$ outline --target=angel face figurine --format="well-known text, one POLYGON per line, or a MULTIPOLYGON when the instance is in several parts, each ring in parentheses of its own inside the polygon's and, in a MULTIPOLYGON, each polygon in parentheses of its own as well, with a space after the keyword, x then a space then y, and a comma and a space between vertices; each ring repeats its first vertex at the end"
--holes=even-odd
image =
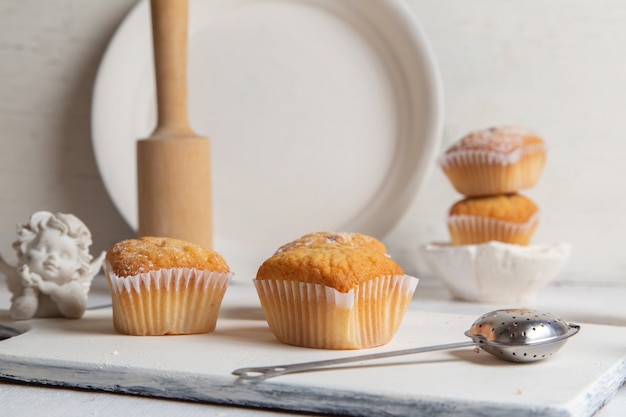
POLYGON ((88 248, 92 242, 90 233, 84 223, 72 214, 54 213, 40 211, 33 214, 27 224, 18 226, 17 240, 12 244, 17 253, 17 267, 12 267, 0 257, 0 269, 7 277, 7 283, 12 295, 10 313, 14 320, 28 319, 34 317, 52 317, 81 318, 85 311, 88 292, 93 278, 100 269, 105 256, 104 251, 94 262, 88 248))

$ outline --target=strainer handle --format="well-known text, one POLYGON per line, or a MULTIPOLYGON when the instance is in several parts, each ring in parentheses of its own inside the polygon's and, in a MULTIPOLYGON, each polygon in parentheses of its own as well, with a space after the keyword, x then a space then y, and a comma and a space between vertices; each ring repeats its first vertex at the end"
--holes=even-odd
POLYGON ((460 342, 423 347, 369 354, 326 360, 280 365, 240 368, 233 371, 232 374, 238 376, 240 380, 255 381, 261 381, 270 378, 290 373, 302 372, 315 369, 324 369, 343 364, 366 361, 377 359, 428 352, 442 350, 462 348, 476 345, 475 341, 465 341, 460 342))

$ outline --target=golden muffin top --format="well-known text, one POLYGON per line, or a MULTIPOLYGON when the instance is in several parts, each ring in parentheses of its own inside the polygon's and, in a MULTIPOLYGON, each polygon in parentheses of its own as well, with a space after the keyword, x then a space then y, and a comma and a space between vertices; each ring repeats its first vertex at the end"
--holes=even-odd
POLYGON ((359 233, 343 232, 315 232, 303 236, 295 240, 280 247, 275 253, 288 251, 298 247, 314 247, 327 245, 334 246, 339 246, 366 247, 376 252, 384 254, 388 251, 383 243, 373 237, 359 233))
POLYGON ((186 241, 171 238, 157 237, 142 237, 118 242, 107 251, 106 258, 115 274, 121 277, 131 276, 155 270, 177 268, 192 268, 223 273, 231 272, 229 267, 221 255, 214 251, 186 241))
POLYGON ((289 280, 324 285, 345 293, 355 288, 360 284, 377 277, 403 275, 404 271, 396 262, 384 254, 366 247, 343 245, 322 245, 318 246, 299 246, 287 251, 278 252, 264 262, 260 267, 256 275, 256 280, 289 280))
POLYGON ((476 130, 469 133, 450 146, 439 160, 440 165, 445 168, 449 163, 453 163, 464 156, 471 155, 479 155, 484 162, 500 164, 507 164, 516 162, 524 154, 545 153, 545 144, 542 138, 534 133, 519 127, 513 126, 505 126, 476 130))
POLYGON ((515 223, 522 224, 527 222, 533 218, 538 212, 538 207, 533 201, 519 194, 502 195, 482 197, 473 197, 464 199, 454 204, 450 209, 449 216, 461 215, 465 215, 491 218, 508 221, 515 223))

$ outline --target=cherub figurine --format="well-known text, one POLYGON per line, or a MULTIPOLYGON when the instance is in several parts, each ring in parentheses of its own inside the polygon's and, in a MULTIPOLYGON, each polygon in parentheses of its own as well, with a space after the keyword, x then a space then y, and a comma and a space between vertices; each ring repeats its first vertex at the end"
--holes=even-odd
POLYGON ((93 278, 101 268, 105 256, 104 252, 92 262, 93 256, 88 252, 92 242, 91 233, 82 221, 72 214, 54 213, 40 211, 33 214, 27 224, 18 225, 17 240, 12 244, 17 253, 17 267, 10 266, 0 255, 0 271, 6 275, 7 285, 12 294, 10 314, 13 319, 20 320, 36 317, 52 317, 81 318, 85 311, 88 292, 93 278))

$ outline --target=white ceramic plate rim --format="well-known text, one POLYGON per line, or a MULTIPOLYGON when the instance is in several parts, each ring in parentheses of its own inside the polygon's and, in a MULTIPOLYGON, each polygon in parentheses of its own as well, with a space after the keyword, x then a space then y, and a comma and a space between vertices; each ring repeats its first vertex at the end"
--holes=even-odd
MULTIPOLYGON (((382 238, 399 221, 411 204, 431 169, 438 147, 443 126, 443 93, 434 55, 422 29, 412 12, 401 0, 346 0, 341 3, 342 13, 351 14, 364 21, 369 30, 368 36, 375 36, 390 48, 387 64, 396 69, 400 78, 400 124, 398 136, 391 139, 397 142, 398 149, 394 166, 384 177, 384 184, 377 192, 377 197, 362 207, 349 219, 326 219, 326 229, 357 231, 382 238)), ((121 149, 138 138, 132 132, 115 130, 115 121, 121 114, 136 111, 132 105, 123 101, 125 92, 119 81, 151 70, 151 67, 139 68, 131 53, 148 49, 151 58, 151 46, 141 42, 145 37, 137 35, 142 31, 149 31, 149 14, 147 0, 137 4, 122 23, 110 43, 99 67, 94 89, 92 111, 92 139, 97 163, 104 183, 115 205, 130 226, 136 230, 136 201, 135 166, 120 166, 115 159, 121 149), (115 101, 118 96, 122 101, 115 101)), ((328 1, 293 0, 290 2, 305 4, 309 7, 327 8, 328 1)), ((259 239, 257 247, 267 243, 267 239, 252 235, 244 245, 251 249, 259 239)), ((191 34, 198 25, 203 25, 197 13, 191 13, 189 23, 191 34)), ((190 0, 190 9, 194 10, 201 2, 217 2, 221 0, 190 0)), ((220 251, 220 244, 228 237, 215 235, 216 248, 220 251)), ((257 3, 262 4, 263 0, 239 2, 241 6, 257 3)), ((250 215, 254 215, 255 207, 250 205, 250 215)), ((304 193, 308 192, 305 184, 300 191, 304 193)), ((278 0, 264 0, 268 5, 278 0)), ((301 213, 302 216, 311 216, 315 213, 301 213)), ((266 248, 270 254, 273 248, 266 248)))

